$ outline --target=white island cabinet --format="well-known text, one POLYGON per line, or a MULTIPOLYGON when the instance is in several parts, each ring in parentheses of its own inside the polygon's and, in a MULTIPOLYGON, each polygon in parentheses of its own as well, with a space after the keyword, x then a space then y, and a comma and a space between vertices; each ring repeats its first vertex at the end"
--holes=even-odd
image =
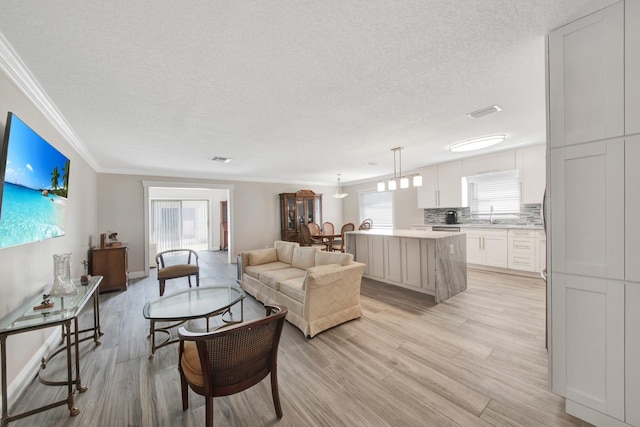
POLYGON ((467 285, 466 238, 464 233, 454 232, 438 232, 419 230, 365 230, 346 233, 346 251, 353 254, 356 261, 367 264, 364 276, 372 279, 435 296, 435 302, 439 303, 466 289, 467 285))

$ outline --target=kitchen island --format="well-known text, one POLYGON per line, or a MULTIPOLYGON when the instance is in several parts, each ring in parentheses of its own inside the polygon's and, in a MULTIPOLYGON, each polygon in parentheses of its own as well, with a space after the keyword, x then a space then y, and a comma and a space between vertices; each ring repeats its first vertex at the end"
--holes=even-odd
POLYGON ((355 260, 367 264, 364 277, 417 291, 434 296, 436 304, 442 302, 467 288, 466 234, 458 232, 445 232, 421 230, 364 230, 345 233, 346 251, 354 255, 355 260))

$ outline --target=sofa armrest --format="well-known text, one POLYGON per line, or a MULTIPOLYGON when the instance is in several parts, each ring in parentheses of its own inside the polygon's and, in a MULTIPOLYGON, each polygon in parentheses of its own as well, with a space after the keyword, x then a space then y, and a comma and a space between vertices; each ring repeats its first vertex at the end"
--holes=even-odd
POLYGON ((345 266, 337 265, 316 270, 314 268, 308 269, 304 284, 305 290, 304 317, 310 321, 323 317, 360 304, 360 291, 361 281, 366 264, 355 262, 345 266))

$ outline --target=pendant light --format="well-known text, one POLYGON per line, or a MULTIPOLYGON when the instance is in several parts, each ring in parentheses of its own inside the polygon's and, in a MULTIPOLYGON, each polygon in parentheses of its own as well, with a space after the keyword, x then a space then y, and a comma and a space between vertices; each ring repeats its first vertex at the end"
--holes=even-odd
POLYGON ((342 185, 341 187, 341 182, 340 178, 341 174, 337 174, 338 188, 338 192, 334 194, 333 195, 334 198, 338 198, 340 199, 344 198, 348 196, 348 193, 343 192, 342 185))
MULTIPOLYGON (((409 188, 410 184, 409 176, 402 176, 402 164, 401 155, 403 147, 396 147, 391 149, 394 153, 394 171, 393 178, 385 181, 385 180, 378 182, 377 187, 377 191, 384 191, 387 189, 391 191, 395 190, 399 187, 401 189, 409 188)), ((422 176, 416 173, 412 178, 412 183, 413 187, 418 187, 422 186, 422 176)))

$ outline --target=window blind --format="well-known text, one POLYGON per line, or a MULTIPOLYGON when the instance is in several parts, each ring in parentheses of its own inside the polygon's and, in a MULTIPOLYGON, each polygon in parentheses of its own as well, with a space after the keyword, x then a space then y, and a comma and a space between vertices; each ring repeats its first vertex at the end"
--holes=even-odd
POLYGON ((471 215, 490 215, 493 208, 493 214, 518 214, 520 210, 520 191, 519 170, 508 171, 467 177, 469 204, 471 215))
POLYGON ((368 218, 373 221, 373 228, 378 229, 393 229, 393 195, 391 191, 381 192, 374 191, 376 192, 364 192, 360 193, 360 221, 368 218))

